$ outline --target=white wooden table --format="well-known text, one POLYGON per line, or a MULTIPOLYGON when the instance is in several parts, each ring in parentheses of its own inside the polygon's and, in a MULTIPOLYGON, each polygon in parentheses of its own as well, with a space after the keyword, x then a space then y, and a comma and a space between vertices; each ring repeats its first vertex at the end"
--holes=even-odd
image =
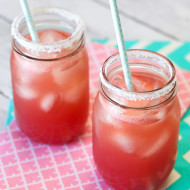
MULTIPOLYGON (((164 40, 190 40, 190 0, 122 0, 118 0, 118 4, 120 11, 121 19, 125 38, 129 40, 164 40)), ((108 0, 28 0, 31 7, 44 6, 54 6, 63 7, 79 14, 86 22, 87 30, 86 34, 88 38, 116 39, 115 38, 114 30, 108 0)), ((4 127, 6 119, 11 88, 11 81, 9 63, 9 59, 11 48, 11 40, 10 29, 12 20, 21 10, 18 0, 0 0, 0 130, 4 127)))

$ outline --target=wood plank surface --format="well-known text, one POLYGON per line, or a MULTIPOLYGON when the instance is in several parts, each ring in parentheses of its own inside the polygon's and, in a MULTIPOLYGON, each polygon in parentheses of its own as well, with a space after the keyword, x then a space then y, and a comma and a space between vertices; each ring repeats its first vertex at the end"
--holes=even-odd
MULTIPOLYGON (((121 20, 125 37, 127 40, 177 40, 181 41, 186 40, 190 40, 190 0, 161 0, 157 1, 153 0, 118 0, 118 5, 120 10, 121 20)), ((115 35, 108 0, 56 0, 28 0, 30 7, 47 6, 52 6, 63 7, 80 15, 84 20, 86 24, 86 36, 90 38, 115 39, 115 35)), ((9 64, 9 60, 11 48, 11 32, 10 34, 11 23, 14 17, 21 12, 19 1, 11 0, 1 0, 0 3, 0 72, 0 129, 4 127, 8 108, 8 104, 11 90, 11 81, 9 64)))

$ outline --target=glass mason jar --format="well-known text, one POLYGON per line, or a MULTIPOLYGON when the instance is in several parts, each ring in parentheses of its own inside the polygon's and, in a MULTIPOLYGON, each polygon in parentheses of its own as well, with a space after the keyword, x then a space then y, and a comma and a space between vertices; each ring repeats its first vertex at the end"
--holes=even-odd
POLYGON ((84 24, 80 17, 72 13, 60 8, 46 7, 48 8, 39 8, 32 10, 33 19, 40 39, 40 43, 33 42, 30 37, 24 16, 22 14, 15 18, 12 25, 12 49, 10 61, 11 69, 13 93, 15 114, 16 120, 20 128, 26 135, 35 140, 45 143, 64 143, 69 141, 81 132, 87 119, 89 103, 89 69, 88 56, 85 47, 84 24))
POLYGON ((176 73, 173 64, 165 57, 157 53, 144 50, 128 50, 127 54, 129 61, 132 77, 134 87, 134 91, 127 91, 125 85, 119 54, 116 54, 108 58, 101 69, 100 76, 99 92, 96 97, 93 109, 93 150, 94 160, 99 172, 107 183, 118 190, 128 189, 133 190, 153 190, 160 186, 168 176, 174 166, 177 154, 179 128, 180 122, 180 107, 177 95, 176 73))

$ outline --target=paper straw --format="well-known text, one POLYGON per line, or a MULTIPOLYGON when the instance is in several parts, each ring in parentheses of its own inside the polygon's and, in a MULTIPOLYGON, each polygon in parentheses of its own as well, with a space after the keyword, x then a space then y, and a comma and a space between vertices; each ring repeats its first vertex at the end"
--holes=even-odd
POLYGON ((119 51, 121 59, 123 70, 125 81, 126 85, 128 90, 131 91, 133 90, 133 86, 131 74, 128 62, 126 51, 123 35, 121 26, 119 14, 116 0, 109 0, 110 4, 111 11, 113 19, 114 26, 117 40, 118 44, 119 51))
POLYGON ((26 21, 31 37, 34 42, 39 42, 39 38, 38 36, 35 28, 34 25, 31 14, 29 8, 27 1, 28 0, 20 0, 20 3, 25 17, 26 21))

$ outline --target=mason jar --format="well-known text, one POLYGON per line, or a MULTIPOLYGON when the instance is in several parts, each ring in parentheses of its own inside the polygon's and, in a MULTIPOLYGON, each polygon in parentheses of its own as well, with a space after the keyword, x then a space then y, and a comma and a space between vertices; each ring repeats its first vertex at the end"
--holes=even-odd
POLYGON ((10 61, 13 93, 15 117, 19 127, 31 139, 45 143, 64 143, 69 141, 82 132, 88 115, 89 99, 89 64, 87 52, 85 47, 84 24, 81 18, 77 15, 61 8, 46 7, 31 10, 34 23, 41 43, 33 42, 31 39, 23 13, 14 19, 12 26, 12 49, 10 61))
POLYGON ((119 54, 114 54, 106 60, 101 69, 100 76, 99 91, 94 102, 93 113, 93 150, 94 160, 98 170, 101 175, 108 184, 118 190, 130 189, 131 190, 152 190, 158 188, 165 180, 173 169, 177 154, 179 128, 181 115, 179 101, 177 95, 177 91, 176 72, 174 67, 170 60, 159 54, 151 51, 143 50, 128 50, 127 55, 132 76, 133 86, 133 91, 126 90, 126 86, 119 54))

